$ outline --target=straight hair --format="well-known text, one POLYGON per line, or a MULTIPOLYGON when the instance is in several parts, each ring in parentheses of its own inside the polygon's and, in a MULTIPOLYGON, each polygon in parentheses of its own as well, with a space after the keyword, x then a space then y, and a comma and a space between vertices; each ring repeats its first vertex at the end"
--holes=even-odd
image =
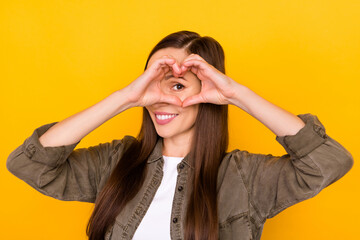
MULTIPOLYGON (((188 158, 193 167, 193 171, 188 180, 188 186, 192 191, 187 198, 188 206, 186 213, 184 229, 185 235, 184 240, 214 240, 218 238, 217 178, 219 166, 226 153, 228 146, 228 106, 208 103, 200 103, 194 126, 194 134, 188 158)), ((143 111, 143 119, 140 131, 136 139, 127 147, 96 200, 94 210, 88 222, 86 232, 90 240, 102 240, 108 228, 114 223, 117 216, 130 200, 134 198, 141 188, 144 182, 147 169, 147 160, 160 137, 157 133, 148 111, 144 106, 143 111)), ((214 39, 207 36, 201 37, 198 33, 184 30, 172 33, 163 38, 151 51, 146 62, 144 72, 152 55, 158 50, 169 47, 184 49, 189 53, 197 54, 225 75, 224 52, 220 44, 214 39)))

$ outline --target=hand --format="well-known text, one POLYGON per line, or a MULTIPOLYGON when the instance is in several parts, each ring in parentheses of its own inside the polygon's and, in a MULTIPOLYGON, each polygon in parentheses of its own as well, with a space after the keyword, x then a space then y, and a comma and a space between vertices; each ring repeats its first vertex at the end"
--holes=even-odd
POLYGON ((200 93, 196 95, 186 98, 183 102, 183 107, 195 104, 202 103, 211 103, 221 105, 228 104, 232 103, 231 99, 232 100, 236 93, 234 89, 236 85, 239 85, 235 81, 228 77, 211 65, 206 62, 203 58, 196 54, 191 54, 185 59, 181 65, 181 72, 183 73, 190 70, 200 79, 202 85, 200 93))
POLYGON ((166 55, 161 58, 156 60, 152 65, 147 67, 143 74, 138 77, 138 78, 125 88, 128 93, 128 101, 134 106, 141 106, 145 107, 159 102, 163 102, 179 106, 182 106, 182 102, 177 96, 169 95, 163 93, 160 87, 160 80, 164 78, 165 74, 171 70, 173 74, 177 76, 181 74, 180 67, 177 63, 175 59, 166 55))

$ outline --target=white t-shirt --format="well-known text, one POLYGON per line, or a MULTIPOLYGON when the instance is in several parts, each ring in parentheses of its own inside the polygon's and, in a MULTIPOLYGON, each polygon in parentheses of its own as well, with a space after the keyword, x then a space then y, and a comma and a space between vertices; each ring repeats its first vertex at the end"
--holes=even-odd
POLYGON ((133 240, 139 240, 158 239, 160 240, 171 239, 170 234, 171 215, 173 199, 174 197, 177 178, 178 173, 177 170, 177 166, 181 161, 184 157, 171 157, 163 156, 164 160, 163 173, 163 177, 159 187, 144 217, 140 223, 134 235, 133 240))

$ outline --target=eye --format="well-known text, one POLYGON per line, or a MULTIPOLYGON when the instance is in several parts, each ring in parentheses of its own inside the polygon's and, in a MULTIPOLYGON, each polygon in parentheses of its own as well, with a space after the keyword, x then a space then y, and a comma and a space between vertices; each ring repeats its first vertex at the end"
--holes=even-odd
POLYGON ((182 90, 185 86, 179 83, 178 83, 174 85, 173 85, 172 89, 176 91, 182 90))

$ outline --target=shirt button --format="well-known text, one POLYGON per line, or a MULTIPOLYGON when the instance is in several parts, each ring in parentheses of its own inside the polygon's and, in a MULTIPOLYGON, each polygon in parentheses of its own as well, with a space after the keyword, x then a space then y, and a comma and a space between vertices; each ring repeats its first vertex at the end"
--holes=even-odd
POLYGON ((320 126, 318 125, 314 125, 313 129, 314 127, 314 129, 320 136, 324 138, 326 134, 324 129, 320 126))
POLYGON ((176 216, 174 219, 173 217, 173 223, 177 223, 178 218, 177 220, 176 216))
POLYGON ((36 152, 36 148, 34 144, 29 144, 26 149, 25 151, 25 155, 30 158, 32 158, 32 157, 35 153, 36 152))
POLYGON ((181 187, 180 185, 178 188, 179 191, 182 191, 183 189, 182 185, 181 187))
POLYGON ((320 126, 316 125, 313 126, 313 127, 316 132, 319 132, 320 126))
POLYGON ((323 131, 325 130, 321 128, 319 131, 319 135, 324 138, 326 135, 325 131, 323 131))
POLYGON ((141 215, 143 210, 141 206, 140 206, 136 209, 135 213, 138 215, 141 215))
POLYGON ((182 162, 179 166, 180 169, 183 169, 184 168, 184 164, 182 162))
POLYGON ((156 179, 153 179, 152 181, 153 185, 156 185, 154 186, 158 185, 158 182, 160 182, 156 179))

